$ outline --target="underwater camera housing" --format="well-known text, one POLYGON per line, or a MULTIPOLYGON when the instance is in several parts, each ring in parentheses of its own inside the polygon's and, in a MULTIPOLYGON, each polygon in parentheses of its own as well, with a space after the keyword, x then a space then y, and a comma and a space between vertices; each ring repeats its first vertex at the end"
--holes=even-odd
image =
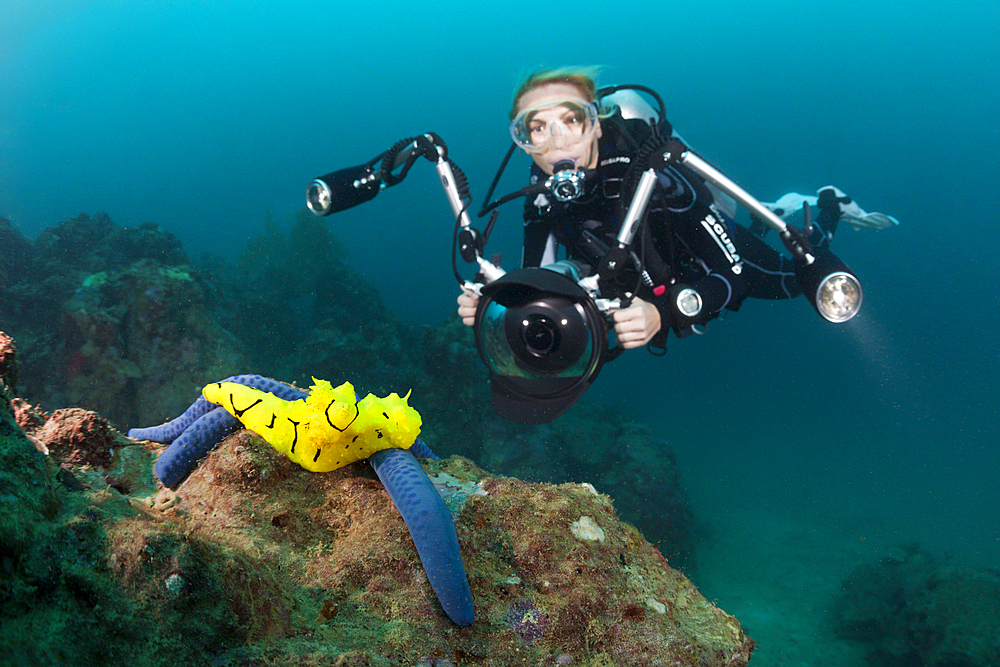
POLYGON ((608 328, 605 318, 592 298, 573 280, 562 273, 546 268, 531 268, 512 271, 482 287, 474 325, 477 347, 491 374, 491 394, 494 407, 500 416, 519 423, 537 424, 550 422, 567 410, 598 376, 608 352, 608 328))

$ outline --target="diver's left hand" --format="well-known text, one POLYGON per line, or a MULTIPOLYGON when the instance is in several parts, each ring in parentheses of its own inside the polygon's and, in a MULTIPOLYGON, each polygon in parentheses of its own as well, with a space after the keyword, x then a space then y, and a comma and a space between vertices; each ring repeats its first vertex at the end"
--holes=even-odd
POLYGON ((630 306, 613 312, 612 318, 618 343, 626 349, 632 349, 644 346, 661 330, 661 320, 659 312, 652 304, 636 297, 630 306))

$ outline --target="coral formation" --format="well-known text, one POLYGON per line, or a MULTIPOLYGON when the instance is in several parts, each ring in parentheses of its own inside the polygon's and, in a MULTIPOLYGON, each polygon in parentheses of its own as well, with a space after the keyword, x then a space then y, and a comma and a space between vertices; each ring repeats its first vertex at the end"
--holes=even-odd
POLYGON ((0 331, 0 382, 16 391, 18 369, 16 359, 16 347, 13 340, 9 336, 0 331))
POLYGON ((202 458, 240 424, 236 417, 292 461, 313 472, 326 472, 366 458, 384 485, 407 526, 429 580, 446 614, 459 626, 468 626, 475 620, 472 599, 451 511, 415 457, 439 459, 417 436, 421 417, 394 393, 384 400, 370 395, 358 402, 352 384, 346 383, 335 389, 328 382, 315 380, 310 394, 278 381, 254 375, 240 375, 206 386, 202 395, 182 415, 161 426, 129 430, 129 436, 173 443, 158 457, 154 469, 162 483, 175 490, 195 468, 202 458), (323 455, 323 448, 333 445, 336 453, 352 449, 360 456, 351 455, 344 460, 323 455), (249 409, 267 406, 269 415, 247 417, 249 409), (279 413, 291 423, 292 429, 275 428, 279 413), (303 451, 311 453, 315 447, 315 456, 300 457, 303 451), (237 410, 235 395, 239 394, 241 407, 237 410), (214 407, 217 402, 228 407, 214 407), (382 439, 388 447, 379 446, 382 439))
POLYGON ((0 266, 12 267, 0 288, 0 311, 5 329, 19 341, 22 364, 19 392, 49 406, 73 406, 94 410, 115 424, 156 422, 165 412, 180 411, 197 385, 195 377, 224 377, 246 365, 235 338, 219 326, 206 301, 208 286, 191 267, 176 238, 152 224, 129 229, 119 227, 102 213, 91 218, 83 214, 42 232, 33 243, 23 239, 7 221, 0 221, 0 235, 12 242, 10 246, 0 246, 0 266))
POLYGON ((45 446, 49 452, 66 462, 76 465, 87 465, 105 467, 109 466, 114 458, 116 449, 128 444, 128 440, 119 433, 104 419, 94 412, 76 408, 63 408, 53 412, 43 424, 31 433, 32 437, 45 446))
POLYGON ((407 350, 415 346, 414 334, 391 315, 374 288, 343 262, 347 252, 330 230, 330 225, 302 208, 286 233, 281 230, 268 213, 262 234, 252 239, 234 267, 221 267, 214 278, 230 305, 220 316, 220 322, 238 336, 251 362, 244 367, 266 376, 285 378, 305 386, 313 373, 328 378, 348 378, 363 391, 383 395, 400 386, 412 386, 413 363, 407 358, 407 350))
POLYGON ((834 610, 835 626, 839 636, 867 644, 869 664, 884 667, 908 667, 912 665, 931 667, 985 667, 1000 664, 1000 572, 952 564, 945 559, 924 552, 915 543, 903 546, 894 556, 858 568, 843 582, 844 595, 838 600, 834 610))
POLYGON ((137 443, 115 448, 110 463, 61 461, 65 475, 58 477, 56 455, 41 455, 15 425, 6 392, 0 402, 0 616, 0 652, 11 664, 194 665, 566 665, 745 665, 753 645, 736 620, 711 605, 630 525, 620 522, 609 499, 580 484, 549 485, 490 475, 460 456, 425 464, 431 476, 453 491, 458 533, 473 590, 478 620, 468 628, 456 628, 440 613, 405 526, 367 465, 353 464, 320 476, 303 470, 246 430, 232 435, 203 462, 177 494, 153 486, 147 472, 156 453, 137 443), (585 517, 605 534, 604 541, 578 539, 571 528, 585 517))

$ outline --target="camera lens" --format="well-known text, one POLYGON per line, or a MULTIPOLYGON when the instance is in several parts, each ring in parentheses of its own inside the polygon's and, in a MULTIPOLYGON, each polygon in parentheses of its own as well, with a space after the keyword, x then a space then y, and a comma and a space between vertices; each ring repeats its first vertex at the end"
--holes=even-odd
POLYGON ((474 330, 479 353, 489 369, 492 400, 499 416, 519 423, 538 424, 550 422, 568 409, 595 379, 603 364, 607 353, 607 323, 591 297, 562 268, 517 269, 484 286, 477 310, 474 330))
POLYGON ((560 337, 558 326, 548 317, 542 314, 534 313, 526 316, 522 321, 521 337, 528 352, 535 356, 547 356, 559 347, 560 337))

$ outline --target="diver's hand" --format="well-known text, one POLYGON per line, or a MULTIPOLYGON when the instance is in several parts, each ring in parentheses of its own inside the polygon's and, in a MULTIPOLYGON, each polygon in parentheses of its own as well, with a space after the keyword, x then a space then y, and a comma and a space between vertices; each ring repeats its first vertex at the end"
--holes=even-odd
POLYGON ((464 290, 457 298, 458 308, 458 314, 461 318, 464 325, 472 327, 474 325, 478 302, 478 297, 472 292, 468 290, 464 290))
POLYGON ((659 312, 652 304, 636 297, 630 306, 613 312, 612 317, 614 328, 618 342, 626 349, 631 349, 641 347, 648 343, 661 329, 661 320, 659 312))

